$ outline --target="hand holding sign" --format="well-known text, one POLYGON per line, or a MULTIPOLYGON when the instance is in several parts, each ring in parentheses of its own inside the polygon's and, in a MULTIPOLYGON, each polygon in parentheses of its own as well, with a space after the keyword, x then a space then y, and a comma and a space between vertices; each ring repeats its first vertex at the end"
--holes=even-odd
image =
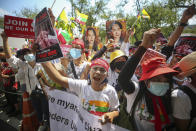
POLYGON ((8 40, 8 38, 5 32, 3 31, 1 34, 1 36, 4 42, 8 40))

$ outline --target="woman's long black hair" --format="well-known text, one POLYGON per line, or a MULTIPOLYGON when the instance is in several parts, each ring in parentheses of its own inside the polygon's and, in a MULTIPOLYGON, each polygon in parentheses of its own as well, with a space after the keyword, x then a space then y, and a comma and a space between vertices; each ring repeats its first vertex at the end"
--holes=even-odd
MULTIPOLYGON (((98 43, 97 43, 97 41, 96 41, 96 33, 95 31, 94 28, 88 28, 86 32, 88 33, 89 30, 92 30, 95 36, 95 40, 94 39, 93 48, 92 49, 93 49, 93 51, 97 51, 98 50, 98 46, 97 46, 98 43)), ((89 43, 88 40, 85 40, 85 49, 89 49, 89 43)), ((86 35, 85 37, 87 37, 86 35)), ((87 35, 87 34, 86 34, 87 35)))
MULTIPOLYGON (((167 114, 171 114, 172 113, 171 102, 171 90, 173 87, 173 82, 172 75, 170 74, 166 74, 164 75, 167 79, 168 77, 169 83, 169 87, 170 85, 169 89, 164 96, 161 96, 161 99, 167 113, 167 114)), ((146 88, 141 88, 145 91, 143 91, 144 93, 142 98, 145 98, 145 100, 148 112, 153 115, 154 115, 154 111, 153 104, 151 97, 149 95, 150 92, 147 90, 147 86, 146 88)), ((143 81, 140 83, 140 87, 145 87, 146 85, 143 81)))

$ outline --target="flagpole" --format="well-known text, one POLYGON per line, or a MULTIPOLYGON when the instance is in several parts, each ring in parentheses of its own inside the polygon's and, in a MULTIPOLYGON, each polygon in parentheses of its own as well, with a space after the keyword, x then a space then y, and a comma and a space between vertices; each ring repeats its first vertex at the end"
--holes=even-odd
POLYGON ((56 1, 57 0, 54 0, 53 4, 52 4, 51 9, 51 11, 53 7, 56 1))

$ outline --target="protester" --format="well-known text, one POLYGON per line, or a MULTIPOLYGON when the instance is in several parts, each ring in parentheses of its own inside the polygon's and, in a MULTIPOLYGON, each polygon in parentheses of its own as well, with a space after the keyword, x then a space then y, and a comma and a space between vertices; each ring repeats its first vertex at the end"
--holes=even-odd
POLYGON ((90 71, 90 78, 87 80, 78 80, 66 77, 64 77, 54 68, 50 62, 42 63, 43 66, 48 75, 52 80, 66 88, 68 88, 72 91, 76 93, 79 97, 84 108, 94 115, 102 116, 106 119, 105 122, 112 122, 114 117, 118 116, 118 109, 119 103, 117 94, 114 88, 111 86, 107 84, 107 78, 108 70, 109 66, 107 62, 102 59, 97 59, 93 61, 92 60, 90 71), (105 109, 103 110, 99 110, 99 108, 103 107, 105 109), (93 106, 96 106, 96 109, 93 111, 93 106), (97 101, 99 104, 99 106, 97 105, 96 104, 97 101))
POLYGON ((83 59, 84 51, 84 44, 83 40, 76 38, 72 43, 72 47, 70 51, 70 56, 71 54, 72 59, 70 60, 68 65, 63 65, 65 73, 67 76, 68 77, 76 79, 87 79, 90 66, 88 62, 83 59))
POLYGON ((137 66, 143 55, 148 48, 152 47, 153 44, 160 32, 160 29, 152 29, 145 32, 142 42, 135 54, 130 58, 128 60, 119 75, 119 83, 125 92, 125 95, 127 99, 127 111, 132 119, 132 123, 136 130, 143 131, 147 131, 152 130, 160 131, 167 128, 171 123, 169 116, 171 115, 171 99, 170 101, 171 95, 171 89, 173 85, 172 79, 172 74, 177 72, 167 66, 165 59, 158 57, 153 58, 146 60, 142 66, 142 70, 143 72, 139 82, 130 81, 131 77, 132 77, 137 66))
MULTIPOLYGON (((174 49, 174 45, 175 43, 178 39, 182 33, 184 29, 187 24, 188 20, 193 17, 195 10, 195 6, 194 4, 192 5, 185 10, 182 15, 182 18, 181 18, 179 23, 175 30, 171 35, 168 42, 167 46, 162 49, 161 53, 166 55, 167 56, 167 60, 171 55, 172 57, 172 52, 174 49)), ((176 64, 171 62, 173 61, 171 61, 169 62, 173 64, 172 65, 171 67, 176 64)), ((172 59, 171 57, 170 59, 172 59)), ((173 56, 174 58, 174 55, 173 56)))
POLYGON ((185 77, 188 77, 188 81, 186 81, 183 85, 172 92, 172 96, 173 114, 176 125, 178 131, 194 131, 196 128, 196 104, 195 106, 196 93, 196 52, 194 52, 186 56, 180 60, 178 66, 181 70, 180 74, 179 74, 182 79, 185 77))
POLYGON ((5 91, 5 96, 7 100, 7 106, 8 104, 7 110, 7 114, 10 116, 14 116, 18 115, 19 111, 19 109, 17 99, 17 95, 15 94, 17 89, 15 87, 14 89, 15 79, 15 71, 14 73, 13 68, 9 67, 8 62, 7 64, 6 59, 3 59, 5 60, 1 60, 5 62, 1 62, 0 68, 1 72, 0 77, 1 77, 3 81, 3 85, 4 89, 6 92, 5 91))
POLYGON ((5 32, 2 32, 1 37, 2 35, 4 49, 6 56, 8 62, 12 67, 21 68, 23 69, 25 74, 26 90, 30 95, 33 107, 37 113, 37 115, 39 122, 41 126, 40 125, 40 129, 43 124, 45 120, 47 126, 49 122, 49 115, 48 102, 43 92, 39 82, 36 76, 37 72, 44 69, 42 67, 41 65, 36 63, 35 61, 35 57, 32 52, 31 50, 26 51, 25 55, 24 53, 24 59, 27 61, 23 61, 19 59, 14 56, 12 56, 11 51, 8 44, 8 37, 7 37, 5 32))
MULTIPOLYGON (((19 90, 23 92, 27 91, 26 90, 26 86, 25 73, 23 69, 24 68, 18 68, 18 71, 15 77, 16 81, 18 81, 20 86, 20 89, 19 90)), ((28 51, 29 52, 31 51, 27 48, 23 48, 25 49, 18 50, 16 53, 16 57, 20 59, 21 61, 25 61, 24 57, 24 53, 25 55, 28 51)))

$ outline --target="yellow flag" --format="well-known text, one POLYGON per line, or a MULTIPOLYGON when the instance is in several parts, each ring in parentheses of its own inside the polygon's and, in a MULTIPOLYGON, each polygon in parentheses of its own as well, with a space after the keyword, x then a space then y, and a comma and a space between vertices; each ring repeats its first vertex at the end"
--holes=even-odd
POLYGON ((68 23, 68 19, 65 11, 63 8, 63 10, 57 19, 57 21, 64 21, 66 25, 68 23))
POLYGON ((147 18, 150 19, 150 15, 147 13, 145 9, 143 9, 141 15, 143 18, 147 18))
POLYGON ((83 25, 85 25, 86 21, 87 23, 88 15, 80 13, 77 9, 76 11, 77 19, 76 20, 77 22, 83 25))

